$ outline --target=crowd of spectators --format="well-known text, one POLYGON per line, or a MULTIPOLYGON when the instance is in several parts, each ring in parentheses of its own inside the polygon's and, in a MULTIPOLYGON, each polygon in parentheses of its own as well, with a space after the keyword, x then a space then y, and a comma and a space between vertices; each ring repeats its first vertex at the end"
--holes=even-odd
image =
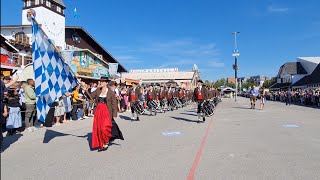
MULTIPOLYGON (((26 81, 18 82, 10 76, 6 76, 1 79, 3 90, 2 104, 3 106, 1 126, 2 124, 2 130, 7 131, 9 136, 24 131, 33 132, 44 126, 46 127, 59 126, 63 124, 66 124, 72 121, 80 121, 94 116, 94 101, 91 97, 90 94, 100 87, 100 82, 96 82, 88 83, 82 82, 71 91, 66 93, 52 104, 50 109, 44 122, 38 121, 36 117, 36 96, 34 88, 34 80, 30 79, 26 81)), ((118 112, 132 111, 131 110, 129 99, 129 88, 132 86, 128 86, 122 83, 118 84, 111 80, 109 87, 111 90, 115 91, 118 102, 118 112)), ((142 98, 140 100, 142 107, 147 109, 146 100, 146 95, 149 87, 141 87, 142 98)))
MULTIPOLYGON (((297 89, 293 90, 287 89, 289 90, 271 91, 265 92, 265 96, 266 100, 286 103, 288 105, 292 105, 290 104, 305 106, 311 107, 320 108, 320 89, 311 89, 307 90, 297 89)), ((249 93, 243 92, 245 93, 240 93, 240 96, 246 97, 250 97, 249 93)), ((258 99, 260 99, 260 97, 258 94, 258 99)))
POLYGON ((316 107, 320 107, 320 100, 319 102, 320 94, 320 89, 315 89, 305 90, 297 89, 299 90, 295 90, 289 91, 291 90, 283 91, 273 91, 268 94, 268 99, 272 101, 275 101, 284 102, 288 105, 292 104, 299 105, 316 107))

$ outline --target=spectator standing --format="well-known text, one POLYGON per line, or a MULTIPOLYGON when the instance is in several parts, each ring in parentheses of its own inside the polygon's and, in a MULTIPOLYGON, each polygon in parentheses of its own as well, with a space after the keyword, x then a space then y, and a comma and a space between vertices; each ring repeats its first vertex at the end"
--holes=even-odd
POLYGON ((25 117, 25 112, 26 108, 25 99, 25 94, 24 89, 27 84, 27 83, 28 82, 25 81, 21 82, 21 84, 19 90, 20 103, 21 107, 20 106, 21 112, 22 121, 22 126, 25 126, 25 121, 24 123, 25 117))
POLYGON ((3 144, 2 125, 4 122, 5 117, 7 117, 8 111, 7 113, 7 108, 4 103, 4 99, 5 93, 7 90, 7 88, 13 84, 18 80, 19 76, 15 76, 15 77, 12 81, 12 78, 8 76, 5 76, 0 82, 0 126, 1 130, 0 134, 1 134, 0 140, 1 152, 3 151, 3 144))
POLYGON ((71 116, 72 106, 70 96, 71 98, 71 93, 67 92, 64 97, 63 100, 65 107, 65 111, 63 123, 64 123, 68 122, 66 121, 67 117, 69 120, 71 116))
POLYGON ((264 88, 261 88, 259 93, 260 97, 260 110, 264 110, 264 106, 266 101, 266 94, 264 88))
POLYGON ((35 86, 34 81, 33 79, 28 79, 27 82, 28 86, 27 84, 24 89, 25 95, 26 111, 25 115, 25 119, 26 127, 28 132, 32 132, 35 130, 37 130, 38 129, 34 127, 34 123, 33 120, 35 115, 36 105, 36 96, 34 86, 35 86))
POLYGON ((65 106, 63 101, 64 97, 65 96, 61 96, 58 101, 57 106, 55 106, 55 110, 54 115, 56 119, 55 121, 55 125, 57 126, 61 125, 60 122, 61 117, 65 115, 65 106))
POLYGON ((79 85, 75 87, 73 92, 72 95, 73 93, 72 104, 72 109, 71 113, 72 117, 72 120, 78 120, 77 116, 77 112, 79 108, 80 107, 84 106, 82 105, 83 99, 82 100, 79 96, 79 91, 80 87, 79 85))
POLYGON ((8 130, 8 135, 12 135, 16 133, 16 130, 22 126, 22 122, 20 104, 20 98, 17 89, 10 89, 8 95, 8 101, 7 105, 9 110, 7 120, 6 127, 8 130))
POLYGON ((285 95, 286 101, 286 105, 291 105, 291 97, 292 99, 291 89, 289 88, 285 95))

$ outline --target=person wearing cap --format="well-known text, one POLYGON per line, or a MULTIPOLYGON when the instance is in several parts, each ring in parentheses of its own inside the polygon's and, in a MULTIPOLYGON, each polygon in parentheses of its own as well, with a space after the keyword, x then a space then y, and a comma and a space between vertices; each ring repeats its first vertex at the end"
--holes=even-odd
MULTIPOLYGON (((97 88, 91 95, 92 98, 95 99, 96 107, 94 114, 94 119, 92 133, 92 139, 91 148, 94 149, 98 148, 98 152, 104 151, 108 149, 109 143, 113 141, 114 135, 113 128, 114 124, 112 120, 114 116, 117 117, 117 101, 115 92, 110 88, 109 88, 107 84, 110 81, 106 78, 102 76, 100 87, 97 88)), ((120 132, 122 137, 121 130, 120 132)))
POLYGON ((152 103, 156 98, 156 92, 153 88, 153 84, 150 84, 149 86, 149 90, 147 92, 147 105, 149 109, 150 113, 151 116, 153 111, 155 115, 157 114, 156 111, 157 110, 152 108, 152 103))
POLYGON ((132 120, 137 120, 137 121, 141 120, 139 118, 139 113, 135 111, 135 110, 134 106, 138 108, 139 104, 139 100, 142 98, 142 94, 141 90, 137 85, 139 84, 135 82, 132 83, 132 88, 129 89, 129 99, 131 106, 132 120), (135 115, 136 113, 136 119, 135 117, 134 113, 135 115))
POLYGON ((200 122, 202 115, 203 123, 205 120, 205 114, 203 112, 202 107, 203 109, 203 104, 208 98, 208 90, 203 85, 203 81, 198 79, 197 86, 194 91, 194 99, 198 104, 197 114, 198 116, 198 122, 200 122))

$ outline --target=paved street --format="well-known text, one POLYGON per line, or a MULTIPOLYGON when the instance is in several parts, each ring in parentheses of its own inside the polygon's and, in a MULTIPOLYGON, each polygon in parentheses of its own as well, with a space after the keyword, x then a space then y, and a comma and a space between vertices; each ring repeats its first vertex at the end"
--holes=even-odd
POLYGON ((232 99, 224 99, 217 109, 215 115, 203 123, 195 123, 197 119, 195 109, 186 108, 154 116, 143 116, 139 122, 129 121, 130 113, 121 114, 116 120, 125 137, 125 141, 117 141, 105 152, 91 151, 89 146, 91 134, 92 119, 75 122, 71 122, 66 125, 50 128, 43 128, 33 133, 24 132, 23 134, 5 138, 5 152, 1 154, 1 180, 18 179, 134 179, 174 179, 194 179, 214 179, 241 179, 245 180, 254 179, 288 179, 315 180, 320 178, 320 110, 297 106, 289 106, 276 102, 267 102, 265 111, 249 109, 249 99, 239 98, 237 102, 232 99))

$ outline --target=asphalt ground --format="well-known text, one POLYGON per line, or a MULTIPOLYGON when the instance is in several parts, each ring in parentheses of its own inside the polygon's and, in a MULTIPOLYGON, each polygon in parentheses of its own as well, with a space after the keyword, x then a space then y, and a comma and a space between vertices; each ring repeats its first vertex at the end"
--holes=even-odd
POLYGON ((116 120, 124 135, 125 141, 117 140, 105 153, 90 150, 92 119, 70 122, 64 125, 47 128, 42 128, 35 132, 31 133, 26 132, 5 138, 4 143, 5 150, 1 155, 1 179, 101 179, 138 179, 209 179, 300 179, 320 179, 320 110, 298 106, 287 106, 282 103, 268 101, 265 110, 250 109, 249 99, 239 97, 237 103, 232 99, 225 99, 217 108, 214 116, 210 117, 203 123, 197 123, 197 118, 195 106, 189 106, 172 112, 160 113, 155 116, 142 116, 140 121, 130 121, 131 112, 121 113, 116 120))

